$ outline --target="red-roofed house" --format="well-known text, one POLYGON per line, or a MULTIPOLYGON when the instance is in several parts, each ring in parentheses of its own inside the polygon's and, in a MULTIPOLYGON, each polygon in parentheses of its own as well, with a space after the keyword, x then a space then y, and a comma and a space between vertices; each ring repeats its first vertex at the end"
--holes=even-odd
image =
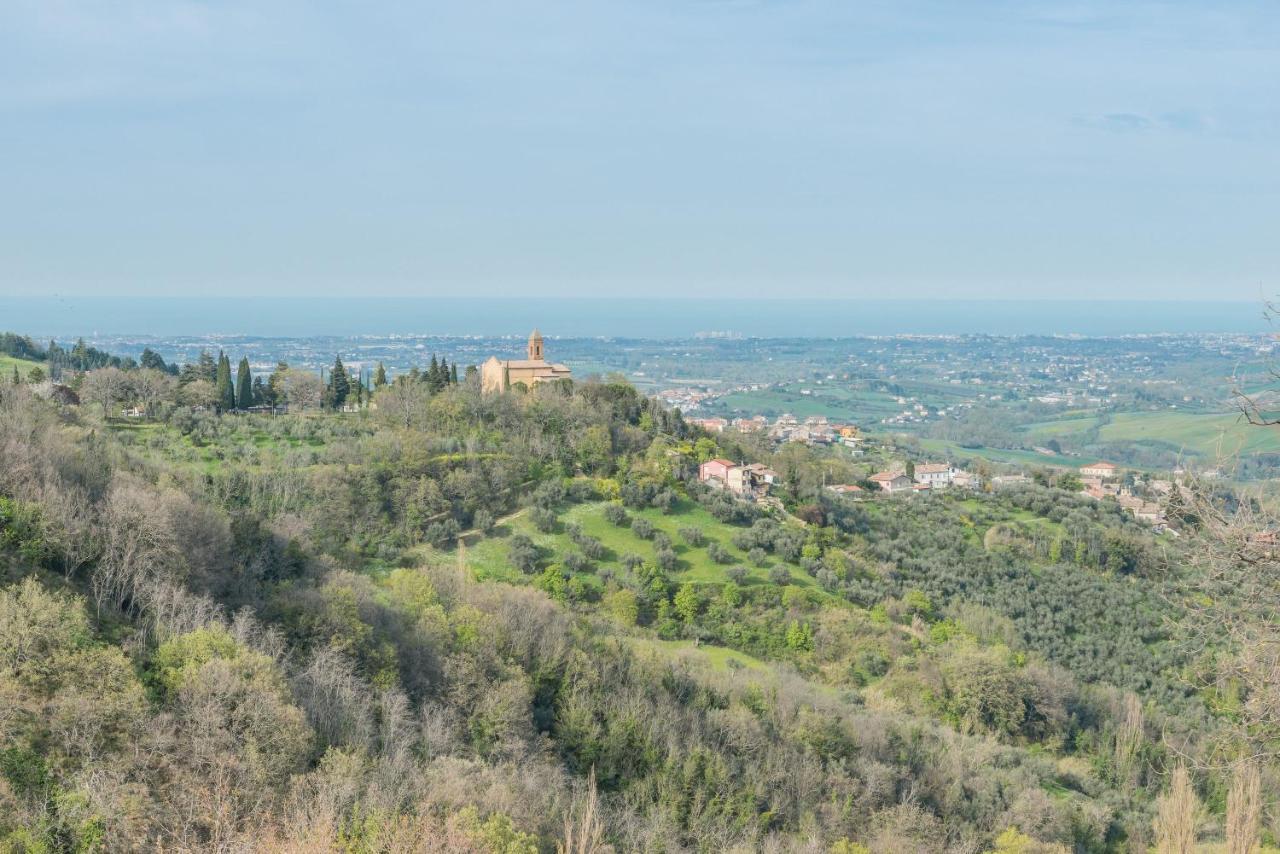
POLYGON ((1116 476, 1118 472, 1118 468, 1115 464, 1103 461, 1099 461, 1089 465, 1081 467, 1079 471, 1081 475, 1087 477, 1112 478, 1116 476))
POLYGON ((912 479, 902 472, 880 472, 867 479, 876 484, 884 491, 890 493, 910 491, 913 484, 912 479))

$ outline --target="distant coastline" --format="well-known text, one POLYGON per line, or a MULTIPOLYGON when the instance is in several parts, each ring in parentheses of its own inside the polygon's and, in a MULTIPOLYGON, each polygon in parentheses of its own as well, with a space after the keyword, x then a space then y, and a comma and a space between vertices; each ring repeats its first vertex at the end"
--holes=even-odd
POLYGON ((489 300, 473 298, 268 298, 212 297, 170 298, 78 296, 24 297, 0 296, 0 329, 41 336, 104 335, 223 335, 282 337, 320 335, 409 335, 488 336, 525 334, 534 321, 543 325, 552 337, 690 338, 714 329, 717 336, 783 338, 918 334, 1079 335, 1094 337, 1168 333, 1264 333, 1271 330, 1261 301, 1214 302, 1210 301, 824 300, 645 299, 575 298, 489 300))

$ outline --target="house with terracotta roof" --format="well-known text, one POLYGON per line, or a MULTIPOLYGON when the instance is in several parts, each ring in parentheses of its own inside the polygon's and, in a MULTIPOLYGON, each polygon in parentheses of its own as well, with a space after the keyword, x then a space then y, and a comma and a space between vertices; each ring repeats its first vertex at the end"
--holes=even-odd
POLYGON ((1106 479, 1116 477, 1119 470, 1115 464, 1104 461, 1099 461, 1082 467, 1078 470, 1082 476, 1089 477, 1096 477, 1106 479))
POLYGON ((916 465, 914 472, 914 479, 917 484, 921 484, 931 488, 945 488, 951 484, 953 477, 953 471, 950 465, 946 463, 925 463, 916 465))
POLYGON ((880 489, 887 493, 911 492, 913 481, 903 472, 886 471, 877 473, 867 479, 876 484, 880 489))
POLYGON ((729 480, 729 471, 736 467, 733 462, 723 459, 713 459, 703 463, 699 467, 699 481, 709 485, 721 488, 727 487, 729 480))

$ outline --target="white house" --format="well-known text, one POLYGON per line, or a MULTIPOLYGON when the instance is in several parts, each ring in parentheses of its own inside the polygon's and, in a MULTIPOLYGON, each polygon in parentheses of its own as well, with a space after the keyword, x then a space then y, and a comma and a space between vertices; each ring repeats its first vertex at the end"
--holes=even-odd
POLYGON ((949 464, 941 463, 927 463, 917 465, 914 470, 914 482, 933 488, 945 488, 951 484, 954 473, 949 464))
POLYGON ((1094 463, 1080 468, 1079 473, 1085 477, 1114 478, 1117 474, 1118 468, 1115 464, 1104 461, 1099 461, 1094 463))

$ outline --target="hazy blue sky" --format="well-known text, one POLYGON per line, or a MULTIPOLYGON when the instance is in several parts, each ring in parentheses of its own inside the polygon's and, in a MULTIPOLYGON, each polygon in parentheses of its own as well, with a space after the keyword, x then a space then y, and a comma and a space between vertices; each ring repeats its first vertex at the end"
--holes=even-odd
POLYGON ((1149 297, 1253 299, 1280 291, 1280 2, 1163 2, 661 0, 386 2, 7 0, 0 4, 0 293, 237 293, 386 295, 504 293, 535 287, 554 294, 1149 297))

